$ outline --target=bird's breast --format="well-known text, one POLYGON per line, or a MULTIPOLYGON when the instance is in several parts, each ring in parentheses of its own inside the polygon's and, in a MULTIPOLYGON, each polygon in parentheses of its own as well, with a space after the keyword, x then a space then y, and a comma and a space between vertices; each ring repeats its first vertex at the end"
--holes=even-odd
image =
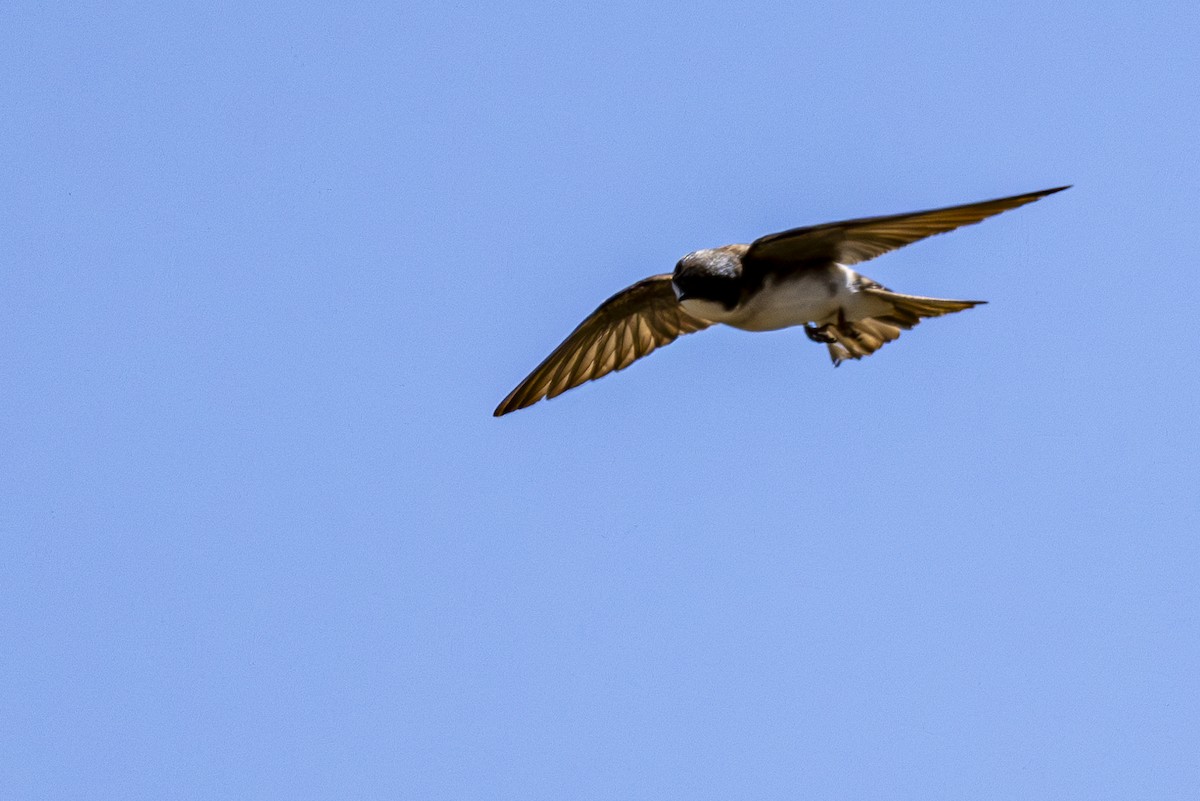
POLYGON ((851 283, 855 273, 840 265, 831 265, 828 269, 803 271, 800 275, 782 277, 768 276, 759 290, 746 298, 720 322, 748 331, 766 331, 813 323, 824 323, 836 318, 838 310, 851 293, 851 283))

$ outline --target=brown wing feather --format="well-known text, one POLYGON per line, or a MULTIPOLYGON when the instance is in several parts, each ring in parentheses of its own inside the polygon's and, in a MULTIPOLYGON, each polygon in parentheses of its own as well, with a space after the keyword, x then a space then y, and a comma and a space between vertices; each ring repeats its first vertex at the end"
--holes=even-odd
POLYGON ((663 274, 642 280, 611 297, 577 327, 568 338, 501 402, 493 414, 498 416, 529 406, 544 398, 552 398, 567 390, 611 372, 623 369, 636 360, 688 333, 707 328, 711 324, 689 315, 678 302, 671 286, 671 274, 663 274))
POLYGON ((755 262, 810 262, 824 264, 832 261, 846 265, 857 264, 930 236, 951 231, 962 226, 977 223, 989 217, 1034 201, 1070 187, 1064 186, 1041 191, 970 204, 896 215, 863 218, 794 229, 762 237, 751 244, 743 262, 749 270, 755 262))

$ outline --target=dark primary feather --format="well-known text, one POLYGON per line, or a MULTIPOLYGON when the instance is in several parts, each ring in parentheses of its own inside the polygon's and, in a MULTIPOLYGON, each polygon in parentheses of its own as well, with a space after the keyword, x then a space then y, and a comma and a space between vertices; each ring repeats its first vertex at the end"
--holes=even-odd
POLYGON ((989 217, 1034 201, 1070 187, 1063 186, 1046 190, 976 203, 902 214, 863 218, 798 228, 762 237, 754 241, 743 259, 744 267, 749 274, 782 263, 821 265, 836 262, 847 266, 857 264, 933 235, 948 232, 962 226, 977 223, 989 217))
POLYGON ((706 328, 710 324, 688 314, 678 302, 671 285, 672 275, 664 274, 642 280, 611 297, 577 327, 568 338, 504 399, 494 412, 495 417, 534 404, 543 398, 551 398, 581 384, 626 367, 634 361, 685 334, 706 328))

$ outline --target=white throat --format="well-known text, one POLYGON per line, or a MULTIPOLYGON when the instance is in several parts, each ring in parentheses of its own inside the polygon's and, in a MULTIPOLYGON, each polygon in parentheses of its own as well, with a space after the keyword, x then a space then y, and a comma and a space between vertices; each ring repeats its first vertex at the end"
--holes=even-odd
POLYGON ((714 301, 696 298, 687 298, 680 301, 680 304, 690 315, 709 322, 722 322, 730 317, 732 313, 721 304, 714 301))

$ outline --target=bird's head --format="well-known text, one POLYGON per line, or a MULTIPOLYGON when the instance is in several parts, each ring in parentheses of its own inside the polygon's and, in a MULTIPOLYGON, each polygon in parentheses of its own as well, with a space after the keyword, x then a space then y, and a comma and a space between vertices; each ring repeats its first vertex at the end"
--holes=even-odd
POLYGON ((724 249, 706 249, 687 254, 676 265, 672 279, 672 285, 679 301, 688 312, 703 319, 718 320, 736 306, 740 297, 741 262, 737 254, 724 249))

